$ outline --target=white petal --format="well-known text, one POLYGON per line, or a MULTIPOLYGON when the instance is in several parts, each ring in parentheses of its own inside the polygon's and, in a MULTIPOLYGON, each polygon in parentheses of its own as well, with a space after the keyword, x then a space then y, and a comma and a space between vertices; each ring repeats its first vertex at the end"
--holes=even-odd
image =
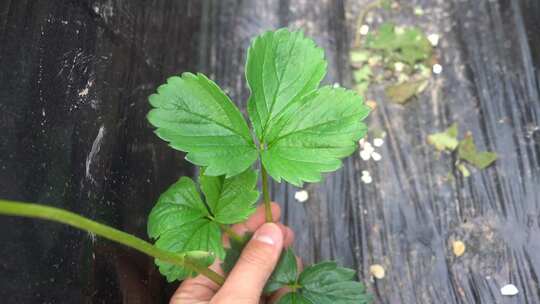
POLYGON ((308 192, 305 190, 299 190, 301 191, 297 191, 294 196, 297 201, 302 203, 308 200, 309 196, 308 192))
POLYGON ((367 141, 364 145, 363 150, 370 154, 374 152, 374 147, 368 142, 367 141))
POLYGON ((380 161, 382 158, 381 154, 377 153, 378 152, 374 152, 371 154, 371 158, 372 157, 374 161, 380 161))
POLYGON ((372 177, 369 175, 363 175, 361 178, 362 181, 366 184, 370 184, 372 181, 372 177))
POLYGON ((381 138, 376 138, 373 140, 373 144, 375 147, 379 147, 382 146, 384 144, 384 140, 381 138))
POLYGON ((362 172, 361 170, 362 176, 367 176, 365 175, 369 176, 370 174, 370 172, 366 170, 362 170, 362 172))
POLYGON ((511 284, 506 284, 508 285, 503 286, 500 291, 502 295, 509 296, 517 295, 519 292, 519 291, 515 285, 511 284))
POLYGON ((440 64, 434 64, 432 68, 433 73, 436 74, 440 74, 442 72, 443 68, 440 64))
POLYGON ((377 279, 383 279, 385 276, 385 270, 382 265, 378 264, 374 264, 370 266, 369 271, 371 275, 377 279))
POLYGON ((437 34, 429 34, 427 38, 430 42, 433 47, 434 45, 434 47, 438 45, 439 41, 439 35, 437 34))
POLYGON ((360 153, 360 157, 365 161, 369 160, 371 158, 371 154, 370 152, 365 150, 361 150, 360 153))
POLYGON ((367 35, 369 31, 369 29, 370 29, 368 25, 365 24, 361 26, 359 31, 361 35, 367 35))

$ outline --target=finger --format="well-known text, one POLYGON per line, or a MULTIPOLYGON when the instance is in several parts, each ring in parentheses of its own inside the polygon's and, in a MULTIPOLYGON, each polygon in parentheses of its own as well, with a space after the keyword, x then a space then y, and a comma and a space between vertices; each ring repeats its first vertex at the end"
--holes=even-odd
POLYGON ((286 226, 280 223, 276 224, 281 228, 284 236, 284 240, 283 245, 285 247, 290 247, 294 242, 295 236, 293 230, 286 226))
MULTIPOLYGON (((195 276, 197 277, 184 280, 178 288, 173 295, 171 299, 170 304, 178 304, 199 303, 202 301, 210 301, 216 293, 219 290, 220 286, 206 277, 202 275, 195 276)), ((222 275, 224 274, 220 267, 221 261, 216 260, 209 268, 222 275)))
MULTIPOLYGON (((261 225, 265 223, 265 205, 260 205, 252 215, 244 222, 233 225, 231 228, 236 234, 242 236, 248 232, 252 232, 258 229, 261 225)), ((276 222, 279 220, 281 211, 280 210, 280 206, 276 203, 272 202, 271 205, 272 216, 274 221, 276 222)), ((226 247, 230 247, 229 237, 225 234, 223 234, 222 239, 223 245, 226 247)))
MULTIPOLYGON (((253 232, 266 222, 265 219, 265 205, 260 205, 252 215, 244 222, 233 225, 231 228, 235 233, 242 236, 248 232, 253 232)), ((271 205, 272 217, 275 222, 279 221, 281 212, 280 207, 277 203, 272 202, 271 205)), ((227 242, 229 240, 223 239, 227 242)))
MULTIPOLYGON (((283 287, 278 290, 274 293, 268 298, 268 303, 277 303, 280 298, 291 291, 289 287, 283 287)), ((301 273, 303 270, 303 265, 302 261, 300 257, 296 256, 297 269, 298 269, 297 273, 301 273)))
MULTIPOLYGON (((252 232, 256 230, 265 223, 265 205, 260 205, 255 212, 255 213, 250 216, 245 222, 233 225, 232 228, 235 232, 241 235, 247 232, 252 232)), ((274 222, 278 222, 280 218, 281 213, 280 206, 276 203, 272 202, 271 205, 272 217, 274 222)))
POLYGON ((276 265, 283 247, 284 240, 282 231, 279 226, 273 223, 265 223, 255 233, 253 237, 248 243, 242 253, 237 263, 229 275, 225 283, 218 292, 215 297, 217 303, 258 303, 264 286, 276 265))
MULTIPOLYGON (((278 226, 282 231, 284 238, 283 246, 286 247, 290 247, 294 242, 295 236, 293 230, 286 226, 280 223, 277 223, 278 226)), ((227 234, 223 234, 222 236, 222 240, 224 247, 229 248, 230 246, 230 240, 228 235, 227 234)), ((242 235, 244 234, 240 234, 238 235, 242 235)))
MULTIPOLYGON (((255 213, 250 217, 248 219, 245 223, 245 225, 249 231, 254 231, 263 224, 265 223, 265 207, 262 203, 257 209, 255 213)), ((271 204, 271 210, 273 222, 278 222, 281 214, 281 208, 277 203, 273 202, 271 204)))

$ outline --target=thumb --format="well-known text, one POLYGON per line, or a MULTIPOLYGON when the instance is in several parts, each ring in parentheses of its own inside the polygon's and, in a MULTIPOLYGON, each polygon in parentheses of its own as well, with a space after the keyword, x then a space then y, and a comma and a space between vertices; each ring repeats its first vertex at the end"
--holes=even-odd
POLYGON ((244 249, 237 263, 230 273, 225 282, 216 295, 213 300, 218 303, 239 303, 254 304, 259 302, 263 288, 276 265, 283 247, 283 234, 281 229, 275 223, 266 223, 258 229, 244 249))

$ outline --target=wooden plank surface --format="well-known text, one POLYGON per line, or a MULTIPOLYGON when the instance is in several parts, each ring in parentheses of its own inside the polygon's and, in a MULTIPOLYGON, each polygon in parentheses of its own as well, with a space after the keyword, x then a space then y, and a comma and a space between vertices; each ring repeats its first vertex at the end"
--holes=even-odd
MULTIPOLYGON (((451 0, 400 1, 402 9, 387 17, 404 24, 416 24, 429 33, 438 33, 443 38, 436 52, 444 71, 431 80, 427 91, 404 107, 386 102, 379 87, 367 93, 379 106, 369 119, 369 126, 388 132, 381 162, 364 162, 356 155, 346 160, 344 168, 326 177, 323 183, 305 186, 311 197, 303 205, 294 200, 295 187, 273 184, 273 198, 284 206, 284 220, 297 231, 296 249, 307 263, 331 258, 357 270, 379 303, 540 303, 540 109, 538 70, 540 63, 540 3, 535 0, 451 0), (496 151, 500 157, 494 166, 462 179, 448 156, 440 157, 425 142, 427 134, 443 130, 453 122, 460 123, 460 132, 471 131, 480 148, 496 151), (386 278, 374 282, 369 279, 368 267, 375 262, 386 267, 386 278), (468 247, 464 255, 456 259, 451 253, 451 240, 462 239, 468 247), (508 283, 514 283, 521 292, 515 297, 501 297, 499 288, 508 283), (375 182, 366 186, 360 180, 361 170, 370 170, 375 182), (409 8, 421 4, 426 14, 416 17, 409 8)), ((324 82, 351 86, 351 73, 347 59, 355 18, 367 0, 268 0, 144 1, 1 1, 0 15, 0 197, 59 205, 144 237, 146 214, 161 191, 179 176, 193 174, 193 168, 154 136, 144 118, 148 108, 146 97, 170 74, 186 71, 203 71, 217 81, 243 109, 248 95, 243 72, 245 53, 251 37, 268 29, 285 26, 302 29, 325 48, 330 71, 324 82)), ((66 227, 30 220, 0 218, 0 253, 5 258, 0 264, 0 295, 8 303, 166 303, 167 290, 148 258, 66 227)))

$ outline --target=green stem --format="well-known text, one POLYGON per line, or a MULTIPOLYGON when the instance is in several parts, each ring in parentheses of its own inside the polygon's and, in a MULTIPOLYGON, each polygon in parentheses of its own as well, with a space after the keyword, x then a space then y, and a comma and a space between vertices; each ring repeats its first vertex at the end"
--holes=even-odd
POLYGON ((232 239, 240 243, 243 243, 244 239, 244 238, 232 230, 230 226, 224 224, 220 224, 220 227, 223 232, 232 239))
POLYGON ((87 231, 135 249, 155 258, 193 270, 207 277, 211 280, 220 285, 224 284, 224 278, 210 269, 198 264, 197 259, 185 254, 176 254, 162 250, 143 240, 132 235, 102 224, 96 222, 71 212, 52 207, 29 203, 24 203, 0 199, 0 214, 44 219, 62 223, 83 230, 87 231))
POLYGON ((264 203, 265 207, 265 218, 266 222, 273 222, 272 212, 271 209, 271 204, 269 192, 269 188, 268 175, 264 167, 261 162, 262 187, 264 203))

